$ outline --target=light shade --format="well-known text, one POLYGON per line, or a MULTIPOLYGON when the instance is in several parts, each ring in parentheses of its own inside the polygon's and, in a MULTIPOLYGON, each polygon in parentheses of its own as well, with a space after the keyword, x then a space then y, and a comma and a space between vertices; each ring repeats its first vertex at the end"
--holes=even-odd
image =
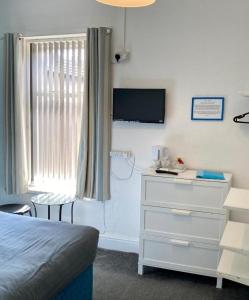
POLYGON ((154 3, 155 3, 156 0, 97 0, 97 2, 98 2, 109 5, 119 7, 141 7, 150 5, 154 3))

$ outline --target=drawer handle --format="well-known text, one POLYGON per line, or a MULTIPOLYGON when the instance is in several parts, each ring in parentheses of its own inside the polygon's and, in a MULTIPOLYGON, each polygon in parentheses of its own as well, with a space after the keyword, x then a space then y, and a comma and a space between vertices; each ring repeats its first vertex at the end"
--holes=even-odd
POLYGON ((191 185, 193 184, 193 180, 185 179, 176 179, 175 177, 174 182, 176 184, 191 185))
POLYGON ((170 241, 171 244, 177 246, 188 247, 190 246, 190 242, 189 241, 185 241, 172 239, 170 241))
POLYGON ((175 209, 171 209, 171 212, 176 215, 183 216, 191 216, 191 213, 193 212, 186 210, 181 210, 175 209))

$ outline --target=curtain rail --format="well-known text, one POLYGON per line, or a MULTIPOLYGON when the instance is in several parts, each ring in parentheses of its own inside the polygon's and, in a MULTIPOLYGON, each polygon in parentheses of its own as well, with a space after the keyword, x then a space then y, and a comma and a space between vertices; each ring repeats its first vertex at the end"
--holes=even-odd
MULTIPOLYGON (((65 38, 83 37, 86 37, 86 33, 79 33, 75 34, 63 34, 59 35, 61 34, 55 35, 33 36, 22 36, 20 37, 26 40, 37 40, 48 39, 65 38)), ((0 36, 0 40, 2 40, 4 39, 3 35, 1 38, 0 36)))
POLYGON ((84 37, 86 36, 86 33, 81 33, 79 34, 70 34, 54 35, 38 36, 32 36, 28 37, 24 36, 22 37, 26 40, 38 40, 49 39, 66 38, 84 37))

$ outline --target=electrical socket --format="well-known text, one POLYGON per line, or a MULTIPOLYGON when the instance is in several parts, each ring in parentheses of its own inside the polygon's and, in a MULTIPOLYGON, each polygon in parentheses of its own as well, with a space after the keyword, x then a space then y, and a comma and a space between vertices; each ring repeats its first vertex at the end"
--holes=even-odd
POLYGON ((118 51, 114 54, 113 61, 114 64, 116 64, 127 61, 129 59, 130 53, 128 50, 124 49, 123 49, 119 51, 118 51))
POLYGON ((112 150, 110 153, 110 157, 115 158, 119 158, 126 159, 132 156, 132 152, 130 151, 113 150, 112 150))

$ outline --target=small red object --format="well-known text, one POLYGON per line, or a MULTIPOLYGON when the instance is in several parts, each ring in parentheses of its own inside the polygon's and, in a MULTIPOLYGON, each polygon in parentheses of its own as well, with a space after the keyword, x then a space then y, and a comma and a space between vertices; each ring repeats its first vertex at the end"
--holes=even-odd
POLYGON ((177 162, 180 164, 184 164, 183 160, 181 158, 177 158, 177 162))

